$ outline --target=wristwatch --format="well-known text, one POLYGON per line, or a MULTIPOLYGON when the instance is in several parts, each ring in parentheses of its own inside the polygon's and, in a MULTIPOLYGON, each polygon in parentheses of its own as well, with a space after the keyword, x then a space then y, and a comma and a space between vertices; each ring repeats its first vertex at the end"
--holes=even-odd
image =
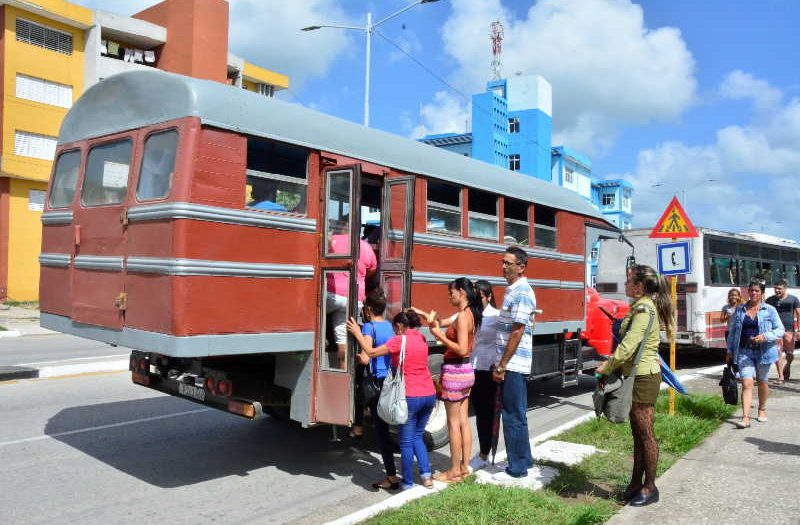
POLYGON ((497 373, 501 374, 505 373, 506 369, 506 368, 502 366, 498 366, 494 369, 497 373))

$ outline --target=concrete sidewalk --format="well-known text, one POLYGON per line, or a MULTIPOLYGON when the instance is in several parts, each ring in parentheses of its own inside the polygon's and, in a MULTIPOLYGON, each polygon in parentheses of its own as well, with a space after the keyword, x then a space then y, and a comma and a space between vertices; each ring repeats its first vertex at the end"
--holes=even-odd
MULTIPOLYGON (((660 502, 643 508, 624 507, 607 525, 677 524, 740 524, 763 523, 771 525, 797 525, 800 521, 800 500, 795 492, 800 478, 800 377, 779 386, 770 385, 771 394, 767 407, 768 423, 759 423, 753 417, 750 429, 737 429, 735 423, 740 420, 741 408, 731 421, 725 423, 716 432, 669 469, 657 482, 660 493, 660 502)), ((800 364, 792 367, 792 373, 800 374, 800 364)))
POLYGON ((26 308, 15 306, 11 306, 4 304, 0 304, 0 325, 6 329, 5 331, 0 331, 0 337, 14 337, 30 335, 49 335, 57 333, 43 328, 39 325, 40 313, 38 309, 26 308))

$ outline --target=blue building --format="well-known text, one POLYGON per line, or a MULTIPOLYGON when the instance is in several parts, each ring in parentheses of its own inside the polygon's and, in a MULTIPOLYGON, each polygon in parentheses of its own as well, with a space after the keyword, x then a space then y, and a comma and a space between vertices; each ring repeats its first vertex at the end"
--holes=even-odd
POLYGON ((520 76, 487 82, 487 91, 472 96, 472 132, 459 134, 451 133, 425 136, 421 141, 460 154, 557 184, 575 191, 596 206, 610 222, 623 229, 631 228, 632 209, 631 205, 632 185, 622 180, 598 180, 592 174, 590 160, 580 153, 563 146, 552 146, 552 88, 545 79, 538 75, 520 76))

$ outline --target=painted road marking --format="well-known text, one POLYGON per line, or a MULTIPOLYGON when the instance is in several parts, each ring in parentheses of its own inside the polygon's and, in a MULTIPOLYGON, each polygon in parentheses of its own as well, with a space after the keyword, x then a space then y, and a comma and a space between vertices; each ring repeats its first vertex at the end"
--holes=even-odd
POLYGON ((211 408, 204 408, 176 413, 150 417, 111 424, 102 425, 45 435, 26 438, 4 442, 0 442, 0 447, 52 439, 64 436, 122 427, 137 424, 196 414, 211 411, 211 408))
POLYGON ((95 356, 76 358, 53 360, 28 363, 24 363, 10 366, 26 366, 45 365, 55 363, 64 363, 76 361, 85 361, 105 359, 120 358, 128 358, 130 354, 117 354, 115 355, 95 356))

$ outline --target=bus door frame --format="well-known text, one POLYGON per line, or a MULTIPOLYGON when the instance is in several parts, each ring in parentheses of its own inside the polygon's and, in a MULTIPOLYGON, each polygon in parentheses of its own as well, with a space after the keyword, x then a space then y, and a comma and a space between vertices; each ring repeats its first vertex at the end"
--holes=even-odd
POLYGON ((335 270, 348 271, 349 275, 348 317, 358 318, 357 283, 357 266, 359 255, 361 226, 360 211, 362 171, 360 164, 328 166, 321 171, 320 198, 320 220, 319 287, 319 320, 314 353, 314 374, 312 402, 313 421, 317 423, 328 423, 347 426, 351 424, 354 411, 355 340, 348 335, 344 369, 323 368, 323 355, 326 350, 327 313, 325 305, 327 291, 326 286, 325 272, 335 270), (350 198, 349 205, 350 227, 350 249, 349 256, 336 256, 327 254, 328 189, 331 173, 350 172, 350 198))
POLYGON ((386 318, 390 320, 393 315, 410 306, 411 274, 410 264, 413 241, 415 189, 416 177, 412 175, 389 174, 384 177, 383 198, 383 206, 381 212, 381 240, 380 283, 387 296, 386 318), (390 281, 399 277, 401 279, 400 298, 395 297, 395 287, 391 285, 390 281), (398 231, 399 224, 392 222, 393 217, 402 223, 402 231, 398 231), (406 214, 401 217, 393 214, 393 205, 397 207, 394 212, 406 214), (405 202, 395 203, 396 198, 403 198, 403 191, 405 202), (396 247, 400 245, 399 257, 396 247))

